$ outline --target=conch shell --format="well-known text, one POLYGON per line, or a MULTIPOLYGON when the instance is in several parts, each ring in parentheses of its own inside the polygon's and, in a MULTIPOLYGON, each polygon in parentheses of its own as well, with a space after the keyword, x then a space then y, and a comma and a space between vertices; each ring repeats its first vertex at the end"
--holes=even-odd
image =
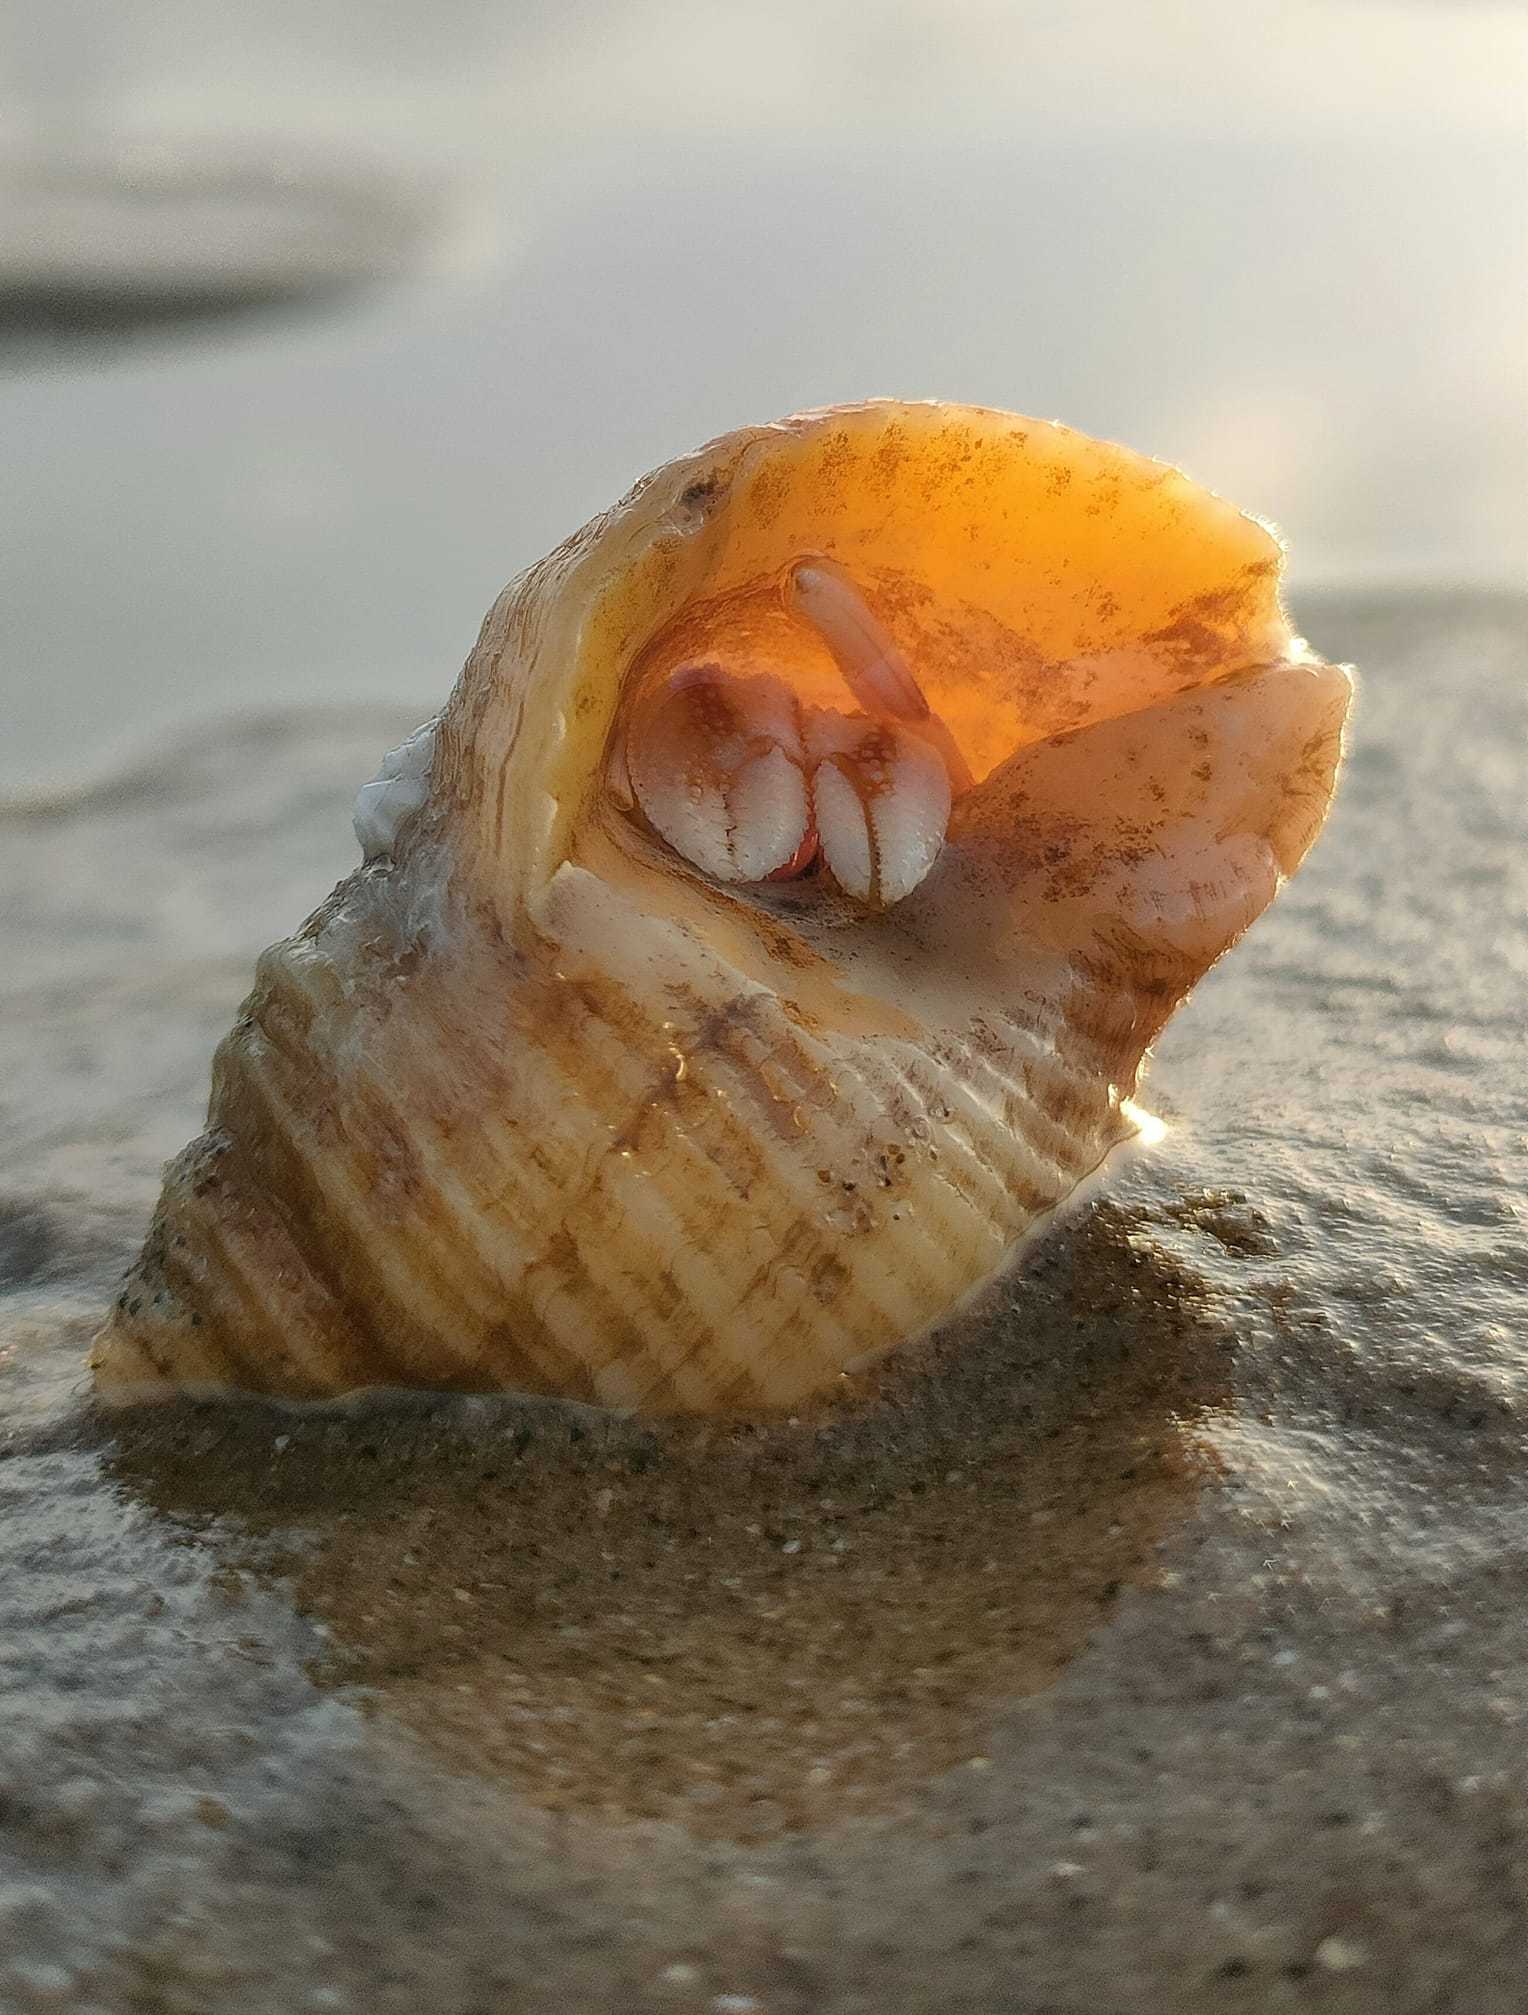
POLYGON ((1167 467, 1052 424, 961 406, 873 401, 738 431, 659 471, 505 590, 441 717, 392 756, 356 806, 365 862, 290 940, 271 949, 214 1066, 208 1130, 172 1163, 147 1245, 97 1343, 95 1375, 114 1400, 188 1386, 319 1397, 377 1385, 535 1392, 662 1411, 787 1409, 934 1326, 997 1274, 1141 1122, 1130 1100, 1146 1049, 1193 983, 1266 906, 1318 833, 1333 787, 1351 684, 1293 637, 1277 597, 1280 551, 1269 531, 1167 467))

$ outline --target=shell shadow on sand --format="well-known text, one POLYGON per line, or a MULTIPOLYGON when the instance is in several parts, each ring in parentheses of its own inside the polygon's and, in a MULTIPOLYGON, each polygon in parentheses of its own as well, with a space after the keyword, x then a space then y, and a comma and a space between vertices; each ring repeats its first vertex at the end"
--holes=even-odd
POLYGON ((1104 1203, 1058 1237, 985 1313, 832 1411, 782 1425, 650 1423, 540 1402, 391 1399, 335 1411, 181 1401, 102 1418, 107 1463, 121 1485, 217 1552, 233 1587, 248 1573, 284 1583, 329 1644, 312 1676, 350 1693, 365 1713, 402 1724, 449 1766, 507 1781, 540 1807, 609 1819, 673 1818, 702 1833, 744 1840, 898 1806, 940 1771, 975 1764, 1003 1706, 1049 1686, 1131 1585, 1150 1582, 1158 1546, 1186 1516, 1214 1464, 1195 1426, 1228 1400, 1232 1334, 1207 1283, 1149 1240, 1147 1213, 1104 1203))

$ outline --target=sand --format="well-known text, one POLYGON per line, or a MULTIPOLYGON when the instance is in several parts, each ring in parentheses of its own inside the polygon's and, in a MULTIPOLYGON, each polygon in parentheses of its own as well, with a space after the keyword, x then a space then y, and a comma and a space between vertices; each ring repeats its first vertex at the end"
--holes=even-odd
POLYGON ((941 2011, 1135 2015, 1162 2010, 1521 2011, 1527 2004, 1528 1481, 1524 1461, 1528 1128, 1524 609, 1506 599, 1333 600, 1301 612, 1314 643, 1367 669, 1350 773, 1329 834, 1294 887, 1168 1030, 1147 1093, 1171 1129, 962 1334, 866 1383, 837 1414, 765 1427, 660 1427, 542 1406, 427 1401, 326 1415, 193 1405, 110 1419, 91 1405, 82 1352, 146 1221, 161 1161, 198 1127, 208 1059, 263 943, 291 928, 349 863, 348 797, 415 715, 326 711, 232 723, 97 784, 0 814, 0 1129, 0 2011, 436 2010, 941 2011))

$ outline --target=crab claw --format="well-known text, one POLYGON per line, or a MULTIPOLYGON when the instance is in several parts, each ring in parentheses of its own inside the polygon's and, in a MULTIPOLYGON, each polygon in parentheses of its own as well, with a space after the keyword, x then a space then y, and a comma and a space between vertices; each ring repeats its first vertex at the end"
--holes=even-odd
POLYGON ((943 755, 920 735, 895 723, 821 710, 808 714, 805 730, 813 812, 823 862, 843 891, 875 909, 899 902, 923 881, 943 847, 952 805, 951 777, 943 755))
POLYGON ((699 665, 675 673, 642 706, 625 745, 625 763, 633 797, 648 822, 671 847, 711 877, 722 882, 760 882, 786 870, 807 851, 811 823, 798 702, 788 686, 774 674, 730 675, 715 665, 699 665))
POLYGON ((953 799, 971 786, 971 773, 945 724, 935 715, 896 647, 850 578, 828 560, 799 561, 786 576, 784 595, 791 615, 817 632, 862 711, 806 707, 785 680, 772 672, 736 673, 712 661, 686 664, 642 695, 609 767, 610 788, 622 807, 634 807, 673 849, 714 880, 729 883, 773 883, 800 877, 820 860, 840 889, 872 910, 902 901, 925 878, 944 845, 953 799))

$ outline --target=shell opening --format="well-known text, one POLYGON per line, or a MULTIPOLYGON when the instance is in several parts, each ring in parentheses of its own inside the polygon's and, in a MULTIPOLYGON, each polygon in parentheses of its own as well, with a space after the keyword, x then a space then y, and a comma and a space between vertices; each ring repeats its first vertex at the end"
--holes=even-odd
POLYGON ((814 557, 795 561, 784 573, 777 606, 825 651, 857 707, 851 709, 809 701, 777 671, 692 659, 643 683, 617 735, 606 772, 612 796, 687 861, 720 883, 763 885, 823 870, 845 894, 875 911, 899 902, 924 880, 943 848, 954 798, 971 787, 971 773, 947 726, 933 712, 913 673, 851 578, 829 561, 814 557))

